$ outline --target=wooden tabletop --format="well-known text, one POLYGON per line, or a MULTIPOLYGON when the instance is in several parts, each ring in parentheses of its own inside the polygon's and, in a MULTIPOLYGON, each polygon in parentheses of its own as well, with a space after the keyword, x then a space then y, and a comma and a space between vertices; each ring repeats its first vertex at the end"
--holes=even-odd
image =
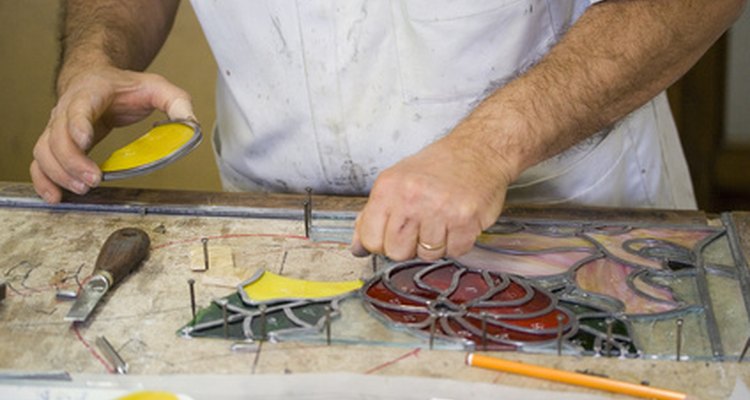
MULTIPOLYGON (((185 340, 175 332, 190 320, 187 278, 196 278, 198 304, 203 306, 231 291, 237 281, 259 269, 294 271, 298 277, 316 280, 366 278, 370 267, 369 260, 351 257, 345 244, 304 241, 302 223, 304 195, 193 192, 100 188, 85 196, 66 196, 62 204, 51 206, 38 199, 29 184, 0 182, 0 248, 4 257, 0 264, 0 279, 9 283, 6 297, 0 304, 0 370, 47 371, 53 370, 105 374, 110 372, 93 345, 98 336, 105 336, 129 363, 132 374, 212 373, 241 374, 331 372, 438 377, 562 391, 599 392, 467 367, 462 351, 386 346, 375 346, 295 342, 263 343, 259 352, 233 352, 228 341, 205 339, 185 340), (148 260, 105 299, 88 322, 74 327, 62 320, 71 304, 56 297, 59 291, 78 289, 78 284, 91 274, 99 247, 111 231, 124 226, 137 226, 150 234, 152 246, 148 260), (200 238, 209 237, 214 254, 231 254, 217 263, 228 263, 211 274, 198 274, 190 268, 201 261, 200 238)), ((501 357, 567 370, 584 370, 635 383, 646 381, 652 386, 684 391, 699 399, 727 399, 738 379, 750 385, 750 362, 686 362, 541 355, 510 352, 501 357)), ((631 210, 512 207, 504 212, 505 217, 656 221, 673 224, 715 224, 718 216, 692 211, 631 210)), ((315 215, 322 218, 351 217, 367 200, 362 198, 312 195, 315 215)), ((750 248, 750 213, 731 213, 746 255, 750 248)))

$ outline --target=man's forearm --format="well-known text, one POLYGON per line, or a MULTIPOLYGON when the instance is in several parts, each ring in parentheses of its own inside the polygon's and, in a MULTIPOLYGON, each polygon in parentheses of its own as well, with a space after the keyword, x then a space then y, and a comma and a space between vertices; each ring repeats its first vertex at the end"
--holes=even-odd
POLYGON ((610 0, 590 7, 564 37, 538 65, 489 97, 454 130, 454 134, 483 142, 510 167, 509 174, 513 180, 525 169, 560 152, 597 131, 614 123, 652 98, 684 74, 741 13, 744 0, 610 0))
POLYGON ((57 85, 58 94, 63 91, 69 79, 85 68, 95 65, 107 65, 124 69, 137 70, 144 70, 155 56, 167 37, 173 23, 179 0, 131 0, 127 1, 113 0, 68 0, 62 3, 63 11, 61 34, 61 62, 57 85))

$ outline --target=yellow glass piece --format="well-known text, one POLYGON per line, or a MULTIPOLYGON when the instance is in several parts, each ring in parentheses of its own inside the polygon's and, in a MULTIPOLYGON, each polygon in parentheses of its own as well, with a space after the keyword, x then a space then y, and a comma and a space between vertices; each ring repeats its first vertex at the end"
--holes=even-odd
POLYGON ((284 277, 268 271, 263 271, 261 276, 256 279, 251 279, 250 283, 245 284, 242 289, 250 301, 255 303, 284 300, 297 299, 308 299, 312 300, 336 297, 360 288, 363 284, 362 280, 350 281, 336 281, 332 282, 318 281, 309 281, 284 277))
POLYGON ((194 127, 181 123, 165 123, 155 127, 139 138, 114 152, 110 156, 101 166, 102 172, 109 172, 127 170, 152 164, 169 157, 175 154, 191 141, 195 134, 194 127))
POLYGON ((139 391, 119 398, 116 400, 179 400, 179 397, 171 393, 166 392, 148 391, 139 391))

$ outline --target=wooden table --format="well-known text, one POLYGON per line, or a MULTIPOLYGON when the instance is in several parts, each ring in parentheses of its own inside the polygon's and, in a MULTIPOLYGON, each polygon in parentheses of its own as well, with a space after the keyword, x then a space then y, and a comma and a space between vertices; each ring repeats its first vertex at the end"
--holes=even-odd
MULTIPOLYGON (((130 374, 159 374, 206 373, 245 374, 331 372, 438 377, 562 391, 588 391, 579 388, 467 367, 461 351, 355 345, 331 345, 298 342, 263 343, 257 352, 232 352, 227 340, 189 340, 178 337, 176 331, 191 319, 187 279, 195 278, 198 305, 207 305, 212 299, 226 295, 237 282, 261 267, 279 273, 293 271, 296 278, 323 280, 357 279, 371 274, 369 260, 351 257, 345 244, 313 242, 304 238, 302 196, 189 192, 99 188, 85 197, 68 196, 62 204, 52 207, 38 200, 29 184, 0 183, 0 248, 4 257, 0 263, 0 279, 8 283, 7 297, 0 304, 0 369, 31 371, 63 370, 73 373, 108 373, 108 367, 93 346, 96 336, 105 336, 130 364, 130 374), (91 273, 100 245, 111 232, 125 226, 137 226, 150 234, 152 244, 149 259, 107 297, 87 323, 74 327, 62 320, 71 303, 55 298, 59 290, 74 290, 91 273), (230 247, 231 265, 212 274, 198 274, 190 268, 202 262, 201 238, 208 237, 215 254, 230 247)), ((684 362, 503 353, 501 357, 568 370, 586 370, 631 382, 647 381, 653 386, 684 391, 700 399, 727 398, 738 378, 750 385, 750 363, 684 362)), ((512 208, 504 215, 551 217, 576 213, 580 216, 615 220, 694 221, 710 223, 713 217, 700 212, 589 209, 573 210, 512 208)), ((321 218, 354 213, 365 203, 363 198, 313 196, 314 216, 321 218)), ((750 213, 734 213, 745 252, 750 251, 750 213)))

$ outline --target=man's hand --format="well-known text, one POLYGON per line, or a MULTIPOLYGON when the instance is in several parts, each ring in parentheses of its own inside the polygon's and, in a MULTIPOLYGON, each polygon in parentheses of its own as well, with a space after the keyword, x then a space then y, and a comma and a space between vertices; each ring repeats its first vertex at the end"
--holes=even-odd
POLYGON ((433 260, 446 256, 458 256, 470 250, 481 231, 492 225, 500 214, 511 175, 496 154, 479 143, 469 141, 467 136, 449 135, 381 173, 375 182, 367 204, 357 219, 352 246, 354 254, 379 253, 397 261, 409 259, 417 256, 426 260, 433 260))
POLYGON ((194 119, 190 96, 183 90, 157 75, 121 70, 113 67, 101 66, 73 76, 66 81, 56 106, 52 111, 48 124, 36 144, 33 152, 34 160, 29 168, 36 192, 48 203, 58 203, 62 196, 61 187, 81 195, 98 185, 101 179, 101 172, 96 164, 85 153, 114 127, 131 124, 145 118, 155 109, 163 111, 171 119, 184 118, 194 119))
POLYGON ((358 218, 352 244, 352 253, 378 252, 397 261, 417 256, 430 261, 443 256, 458 256, 470 250, 477 235, 495 221, 501 211, 507 187, 524 170, 562 151, 601 129, 616 122, 661 92, 686 71, 742 12, 746 0, 672 0, 656 2, 645 0, 610 0, 591 6, 542 60, 527 72, 490 95, 446 137, 383 172, 375 182, 368 202, 358 218))
POLYGON ((134 123, 146 117, 155 109, 163 111, 171 118, 194 118, 189 94, 157 75, 134 72, 144 70, 154 57, 165 40, 173 23, 180 0, 133 0, 126 2, 115 0, 66 0, 61 3, 61 62, 56 84, 58 100, 45 129, 34 148, 30 172, 36 192, 46 201, 52 203, 60 202, 63 188, 82 195, 101 181, 101 172, 96 164, 85 153, 114 127, 134 123))

